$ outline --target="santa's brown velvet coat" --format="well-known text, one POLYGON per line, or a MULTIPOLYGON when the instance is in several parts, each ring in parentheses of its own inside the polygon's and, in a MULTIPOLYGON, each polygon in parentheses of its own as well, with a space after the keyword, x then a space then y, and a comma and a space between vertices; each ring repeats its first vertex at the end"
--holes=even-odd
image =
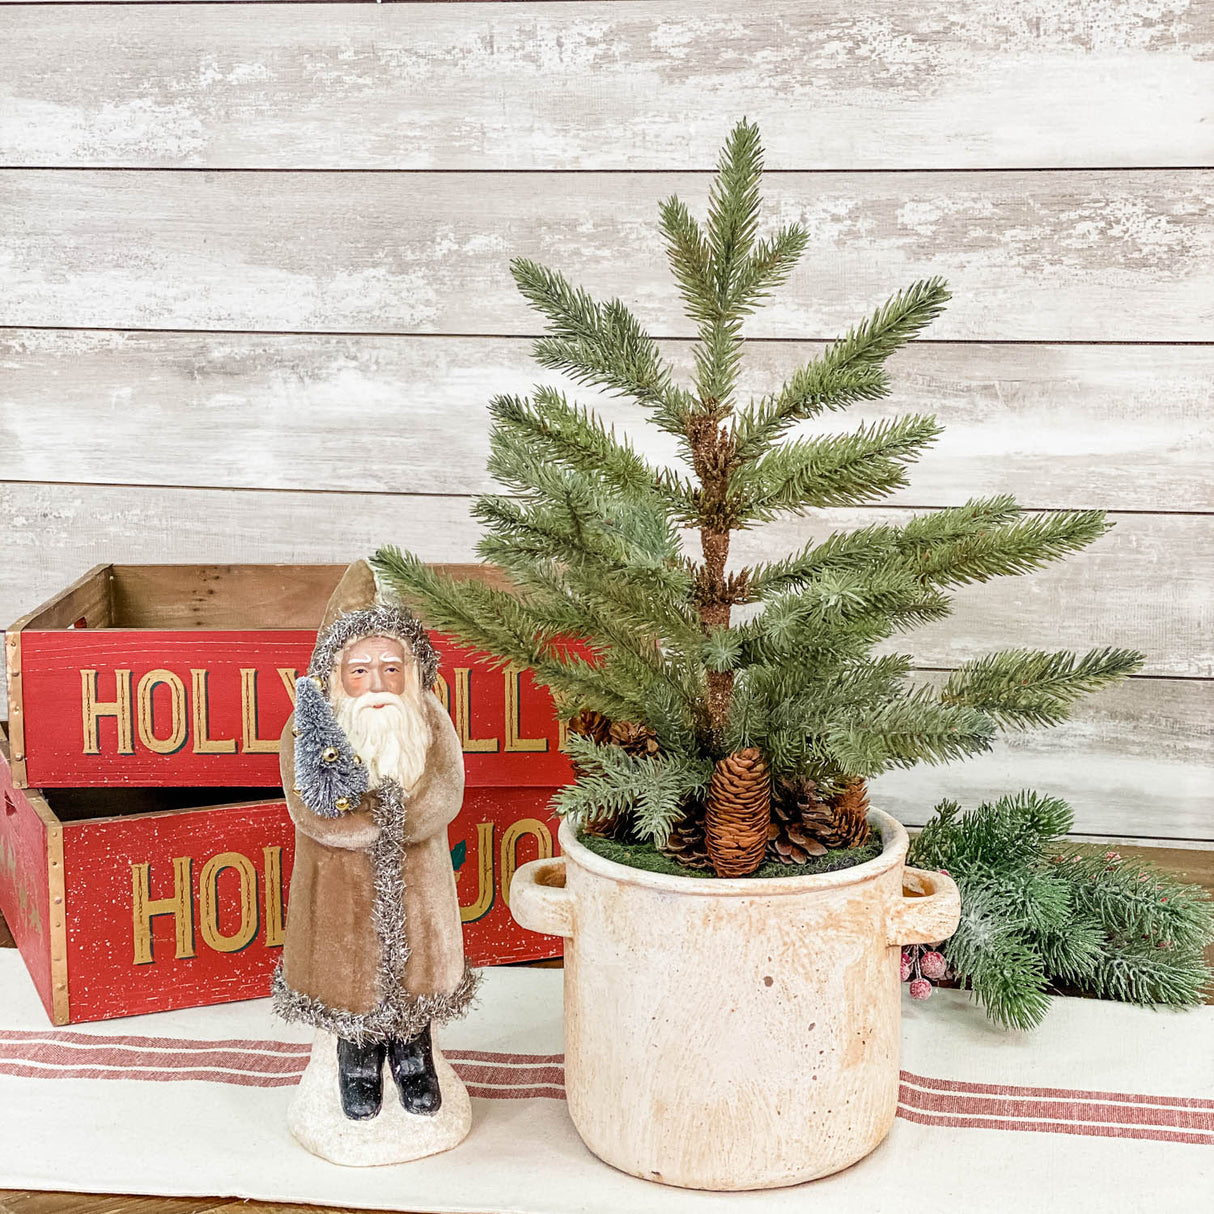
MULTIPOLYGON (((370 851, 379 831, 370 812, 374 789, 364 794, 356 808, 336 819, 313 814, 294 792, 294 713, 283 729, 280 745, 280 771, 288 808, 296 827, 296 848, 288 903, 282 974, 289 986, 331 1008, 362 1015, 376 1005, 380 947, 373 920, 374 876, 370 851)), ((453 993, 464 975, 462 928, 446 827, 460 811, 465 784, 461 742, 447 713, 432 692, 422 697, 434 732, 423 775, 405 802, 405 845, 402 856, 406 934, 410 954, 404 968, 403 986, 410 996, 453 993)))

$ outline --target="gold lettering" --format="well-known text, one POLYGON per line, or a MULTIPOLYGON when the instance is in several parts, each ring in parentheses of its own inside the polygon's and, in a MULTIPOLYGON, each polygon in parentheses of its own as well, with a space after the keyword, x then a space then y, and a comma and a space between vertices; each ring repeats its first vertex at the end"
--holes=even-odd
POLYGON ((185 856, 173 858, 174 880, 174 891, 171 897, 153 900, 150 895, 150 863, 131 864, 132 876, 133 962, 137 965, 151 963, 153 959, 151 921, 154 916, 171 913, 175 916, 176 938, 176 958, 181 959, 195 956, 191 870, 191 857, 185 856))
POLYGON ((256 668, 241 668, 241 682, 242 723, 243 741, 243 753, 279 753, 279 738, 258 738, 258 709, 257 672, 256 668))
POLYGON ((448 685, 445 680, 441 675, 436 675, 436 680, 433 688, 433 692, 443 706, 444 710, 450 713, 450 693, 448 685))
POLYGON ((483 917, 493 905, 495 896, 494 879, 494 824, 490 822, 477 823, 477 873, 478 877, 477 894, 475 901, 467 906, 460 906, 461 922, 473 922, 483 917))
POLYGON ((548 749, 548 741, 547 737, 530 738, 521 737, 521 684, 522 670, 516 667, 507 667, 504 672, 505 692, 505 728, 506 740, 504 750, 508 752, 546 753, 548 749))
POLYGON ((281 846, 268 846, 263 848, 265 880, 265 938, 264 942, 267 947, 281 947, 284 942, 284 929, 283 920, 281 846))
POLYGON ((182 680, 173 672, 163 669, 148 671, 140 680, 136 690, 138 731, 140 740, 147 749, 158 754, 172 754, 179 750, 185 742, 187 726, 186 715, 186 691, 182 680), (155 688, 162 684, 170 688, 172 731, 165 739, 155 737, 153 699, 155 688))
POLYGON ((116 697, 114 701, 104 702, 98 700, 98 671, 81 669, 82 699, 83 754, 101 754, 98 719, 103 716, 114 716, 117 720, 118 754, 134 755, 131 703, 132 670, 127 669, 115 670, 116 697))
POLYGON ((298 672, 293 668, 276 668, 279 676, 285 687, 293 708, 295 703, 296 689, 296 681, 298 677, 298 672))
POLYGON ((537 844, 537 859, 546 859, 553 855, 553 844, 551 832, 543 822, 533 818, 525 818, 514 822, 504 833, 501 845, 502 890, 504 901, 508 908, 510 887, 518 864, 517 855, 519 842, 526 834, 535 837, 537 844))
POLYGON ((455 723, 461 740, 463 753, 497 753, 499 749, 498 737, 475 739, 470 736, 471 724, 470 668, 455 668, 456 681, 455 692, 455 723))
POLYGON ((561 719, 558 723, 558 750, 563 752, 567 750, 567 743, 569 732, 567 720, 561 719))
POLYGON ((193 751, 199 754, 226 754, 235 753, 236 747, 235 739, 212 739, 209 735, 209 699, 208 682, 209 672, 205 669, 192 669, 192 717, 194 738, 193 751))
POLYGON ((199 878, 199 928, 204 941, 214 950, 225 953, 238 951, 248 945, 258 931, 257 878, 253 864, 242 853, 226 852, 214 856, 204 865, 199 878), (240 928, 229 937, 221 933, 218 922, 218 880, 220 872, 227 868, 236 869, 240 879, 240 928))

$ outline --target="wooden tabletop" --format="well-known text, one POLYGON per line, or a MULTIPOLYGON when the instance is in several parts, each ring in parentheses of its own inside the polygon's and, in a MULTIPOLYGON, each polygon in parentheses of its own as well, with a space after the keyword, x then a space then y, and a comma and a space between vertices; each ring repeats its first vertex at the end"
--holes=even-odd
MULTIPOLYGON (((244 1214, 331 1214, 336 1207, 307 1206, 223 1198, 181 1198, 0 1190, 0 1214, 211 1214, 218 1211, 240 1211, 244 1214)), ((1214 848, 1187 850, 1129 846, 1118 844, 1116 849, 1124 856, 1143 856, 1214 892, 1214 848)), ((0 947, 13 947, 14 943, 5 921, 0 916, 0 947)), ((1206 953, 1214 965, 1214 945, 1206 953)), ((1207 1001, 1214 1003, 1214 993, 1207 1001)))

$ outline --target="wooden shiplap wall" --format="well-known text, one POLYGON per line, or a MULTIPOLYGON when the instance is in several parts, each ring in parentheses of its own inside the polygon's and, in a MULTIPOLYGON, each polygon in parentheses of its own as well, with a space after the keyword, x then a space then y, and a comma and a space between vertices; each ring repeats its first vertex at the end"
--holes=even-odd
MULTIPOLYGON (((1214 839, 1214 643, 1210 617, 1214 498, 1214 6, 1195 0, 996 0, 789 4, 760 0, 356 4, 0 3, 0 514, 5 536, 0 621, 17 617, 97 561, 346 561, 389 539, 436 559, 470 559, 477 534, 467 506, 485 488, 487 397, 555 379, 528 359, 538 320, 514 289, 507 262, 525 254, 561 270, 596 294, 628 301, 685 373, 692 334, 660 248, 658 201, 676 192, 701 215, 721 142, 740 115, 758 122, 767 154, 765 227, 803 222, 812 242, 791 280, 750 324, 744 390, 763 392, 902 284, 942 273, 955 299, 927 338, 894 359, 895 397, 825 423, 934 410, 948 429, 904 490, 874 509, 817 512, 743 537, 741 559, 789 550, 813 534, 1010 490, 1029 508, 1103 507, 1118 526, 1087 552, 1042 574, 963 590, 954 619, 906 638, 925 679, 991 646, 1123 644, 1148 652, 1144 674, 1089 701, 1065 728, 1010 737, 982 760, 884 777, 879 798, 908 822, 921 822, 941 795, 974 798, 1030 785, 1068 795, 1083 833, 1174 839, 1214 839)), ((627 405, 571 386, 660 459, 670 451, 627 405)))

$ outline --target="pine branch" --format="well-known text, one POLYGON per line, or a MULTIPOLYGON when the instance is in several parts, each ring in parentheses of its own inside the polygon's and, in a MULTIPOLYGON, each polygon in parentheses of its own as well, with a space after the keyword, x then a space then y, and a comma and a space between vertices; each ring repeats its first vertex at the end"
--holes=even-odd
POLYGON ((1192 1008, 1202 1005, 1211 989, 1211 969, 1200 952, 1164 948, 1145 942, 1139 944, 1112 944, 1103 950, 1087 987, 1101 997, 1152 1007, 1192 1008))
POLYGON ((735 310, 737 302, 737 284, 745 269, 754 245, 761 200, 760 191, 763 156, 757 125, 742 119, 731 131, 718 160, 717 173, 710 187, 707 231, 711 280, 719 306, 719 316, 729 315, 735 310))
POLYGON ((993 727, 990 721, 972 709, 939 705, 921 687, 880 706, 853 712, 843 709, 823 730, 842 770, 869 778, 893 767, 908 767, 920 762, 943 763, 990 749, 993 727))
POLYGON ((917 282, 907 289, 898 292, 877 309, 871 318, 854 327, 823 354, 823 359, 836 366, 875 365, 882 363, 891 355, 914 338, 941 313, 950 296, 943 278, 935 277, 917 282))
POLYGON ((691 320, 704 323, 718 315, 718 304, 713 283, 710 250, 698 223, 681 200, 673 195, 660 203, 660 228, 667 245, 667 256, 685 304, 685 312, 691 320))
POLYGON ((948 535, 954 524, 954 517, 944 518, 938 532, 931 515, 918 516, 903 527, 895 542, 906 563, 927 583, 944 586, 986 581, 993 577, 1028 573, 1085 547, 1106 532, 1110 526, 1103 511, 1072 511, 1043 514, 1005 525, 985 525, 970 534, 948 535))
POLYGON ((1039 1025, 1049 1008, 1049 997, 1045 992, 1046 976, 1042 959, 1016 923, 1009 918, 998 894, 976 883, 963 885, 960 923, 956 932, 947 942, 947 957, 954 971, 984 1008, 989 1017, 1003 1027, 1026 1030, 1039 1025))
POLYGON ((803 653, 814 653, 840 646, 849 653, 849 630, 855 630, 855 640, 863 649, 892 632, 897 622, 920 622, 947 614, 947 602, 922 586, 896 566, 875 566, 866 569, 842 567, 822 573, 811 583, 794 592, 770 599, 762 613, 738 628, 745 661, 770 664, 803 653))
POLYGON ((799 368, 779 391, 751 401, 748 407, 737 414, 731 431, 737 463, 749 462, 768 449, 795 423, 813 418, 823 412, 841 410, 859 401, 880 399, 888 394, 888 380, 882 368, 863 365, 837 368, 827 365, 820 359, 799 368))
MULTIPOLYGON (((626 438, 617 438, 613 428, 608 429, 590 409, 569 404, 561 391, 542 385, 535 385, 532 399, 511 395, 497 395, 490 400, 489 411, 496 425, 523 444, 528 444, 537 462, 553 460, 577 471, 600 479, 604 484, 621 493, 650 499, 663 494, 664 482, 661 474, 636 453, 626 438)), ((649 509, 662 509, 661 501, 649 500, 649 509)))
POLYGON ((618 685, 609 671, 565 650, 540 616, 516 595, 494 589, 478 581, 457 579, 439 573, 410 553, 403 553, 393 545, 382 546, 368 562, 405 603, 418 611, 429 627, 450 635, 463 645, 484 653, 487 664, 501 669, 513 663, 531 670, 535 682, 613 718, 629 719, 644 712, 641 700, 631 687, 618 685))
POLYGON ((1026 866, 1040 862, 1048 847, 1057 836, 1066 834, 1073 827, 1073 811, 1064 800, 1027 789, 980 805, 963 815, 956 802, 945 800, 936 806, 932 818, 912 843, 907 861, 919 867, 956 869, 977 868, 997 879, 1021 873, 1026 866))
POLYGON ((852 505, 877 499, 906 484, 905 468, 942 432, 933 417, 913 415, 862 426, 853 433, 798 441, 778 446, 751 464, 740 467, 729 486, 733 517, 748 523, 770 520, 785 511, 799 513, 811 508, 852 505))
POLYGON ((636 832, 660 846, 666 843, 671 826, 683 816, 687 797, 703 795, 712 774, 711 761, 659 754, 649 758, 630 755, 620 747, 597 745, 590 739, 570 733, 567 744, 570 759, 581 769, 576 782, 557 792, 552 802, 555 812, 576 826, 610 815, 631 811, 636 832))
POLYGON ((812 541, 798 552, 786 558, 761 565, 747 574, 752 600, 766 600, 778 593, 803 587, 824 574, 836 572, 861 572, 887 560, 892 547, 891 528, 881 525, 872 525, 847 532, 835 532, 822 542, 812 541))
POLYGON ((738 417, 733 434, 739 461, 750 460, 772 445, 793 423, 811 418, 824 410, 842 408, 861 399, 879 399, 889 392, 883 365, 887 358, 912 339, 941 312, 950 295, 941 279, 935 278, 917 283, 887 300, 868 320, 856 326, 809 363, 798 369, 779 392, 763 398, 738 417))
POLYGON ((952 673, 940 693, 941 702, 973 706, 1006 727, 1049 726, 1068 718, 1072 706, 1080 697, 1122 679, 1141 667, 1145 655, 1132 651, 1106 648, 1092 650, 1081 657, 1067 651, 1050 652, 1019 649, 1000 651, 965 663, 952 673))
POLYGON ((1175 949, 1199 951, 1214 941, 1214 902, 1200 886, 1185 882, 1147 862, 1133 859, 1111 858, 1106 849, 1063 843, 1050 850, 1050 868, 1070 884, 1077 914, 1100 923, 1109 937, 1131 941, 1141 940, 1166 941, 1175 949))
POLYGON ((583 289, 573 287, 562 275, 524 257, 511 260, 510 270, 522 295, 550 321, 550 335, 534 341, 533 356, 543 366, 566 373, 579 382, 602 386, 618 394, 627 394, 654 410, 655 424, 676 434, 683 432, 690 401, 686 394, 672 385, 670 368, 661 357, 656 344, 622 302, 616 298, 603 305, 593 300, 583 289))

